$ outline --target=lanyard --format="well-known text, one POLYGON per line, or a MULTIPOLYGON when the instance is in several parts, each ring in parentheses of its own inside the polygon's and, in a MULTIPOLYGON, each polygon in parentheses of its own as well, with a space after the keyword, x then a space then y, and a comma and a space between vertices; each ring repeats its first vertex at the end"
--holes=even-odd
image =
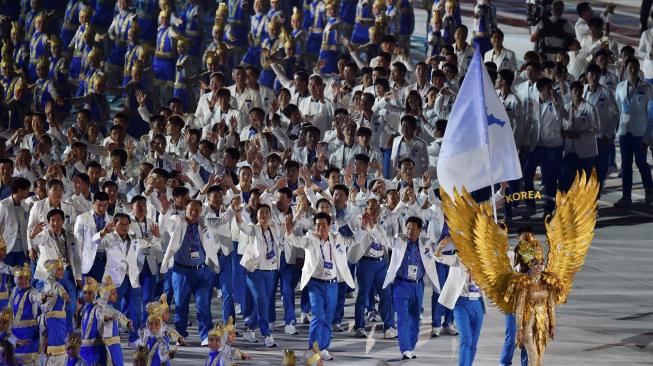
MULTIPOLYGON (((326 242, 329 247, 329 257, 331 264, 333 261, 333 254, 329 239, 326 242)), ((323 244, 320 245, 320 246, 323 263, 326 263, 324 252, 323 244)))
POLYGON ((274 238, 272 233, 271 228, 268 227, 268 229, 270 236, 270 242, 268 240, 268 239, 265 234, 265 230, 262 230, 262 235, 264 239, 266 247, 266 254, 270 252, 270 243, 271 242, 272 249, 274 246, 274 238))
POLYGON ((141 226, 141 222, 136 221, 138 222, 137 223, 141 232, 141 236, 144 238, 147 238, 148 236, 147 224, 147 220, 146 218, 143 220, 144 228, 141 226))

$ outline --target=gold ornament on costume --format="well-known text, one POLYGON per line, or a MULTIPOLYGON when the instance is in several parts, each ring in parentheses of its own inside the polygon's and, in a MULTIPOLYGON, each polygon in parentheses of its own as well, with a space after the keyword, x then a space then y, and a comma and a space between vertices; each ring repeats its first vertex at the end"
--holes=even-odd
POLYGON ((315 341, 311 350, 307 351, 308 352, 312 351, 313 353, 311 356, 306 358, 305 364, 306 366, 310 366, 317 365, 320 360, 322 359, 321 356, 319 347, 317 341, 315 341))
POLYGON ((66 348, 80 349, 82 341, 79 335, 71 334, 70 334, 66 342, 66 348))
POLYGON ((167 300, 167 296, 165 293, 160 296, 160 306, 162 310, 162 312, 166 312, 169 311, 169 306, 167 300))
POLYGON ((544 258, 542 246, 535 240, 526 235, 519 245, 524 247, 517 249, 517 256, 523 263, 522 272, 527 269, 529 273, 518 273, 513 270, 508 255, 508 231, 493 221, 493 211, 490 202, 476 203, 464 187, 461 194, 454 190, 453 198, 441 190, 444 213, 460 260, 468 270, 474 280, 489 298, 506 314, 515 313, 517 320, 517 337, 526 348, 529 358, 529 365, 540 366, 547 343, 555 330, 555 306, 565 303, 572 286, 574 277, 583 264, 594 235, 599 186, 595 170, 588 179, 584 173, 577 174, 570 190, 564 193, 557 191, 555 216, 546 216, 545 225, 549 249, 546 266, 540 270, 544 258))
MULTIPOLYGON (((19 266, 14 268, 14 276, 18 277, 22 276, 30 278, 31 276, 31 271, 30 266, 27 262, 21 267, 19 266)), ((18 86, 19 85, 15 86, 18 87, 18 86)))
POLYGON ((162 315, 160 307, 154 307, 150 309, 148 309, 148 316, 147 320, 148 322, 158 320, 158 321, 162 321, 162 315))
POLYGON ((0 320, 4 321, 5 322, 11 322, 13 318, 13 314, 11 308, 9 307, 7 307, 0 311, 0 320))
MULTIPOLYGON (((6 252, 7 246, 6 248, 6 243, 3 238, 2 235, 0 235, 0 250, 3 250, 3 248, 6 252)), ((5 64, 5 61, 2 61, 1 67, 7 67, 9 66, 5 64)), ((1 234, 2 234, 1 232, 0 233, 1 234)))
POLYGON ((89 61, 91 59, 100 59, 102 55, 102 52, 99 47, 95 46, 94 46, 89 53, 87 57, 88 57, 89 61))
POLYGON ((83 291, 91 291, 97 294, 99 291, 99 285, 97 281, 94 278, 90 277, 86 277, 86 281, 83 287, 83 291))

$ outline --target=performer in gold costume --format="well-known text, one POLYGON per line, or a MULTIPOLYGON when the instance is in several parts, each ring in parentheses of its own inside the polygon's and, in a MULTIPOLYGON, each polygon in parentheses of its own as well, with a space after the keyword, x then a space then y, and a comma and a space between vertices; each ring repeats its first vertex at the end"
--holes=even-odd
POLYGON ((559 191, 556 196, 556 211, 553 217, 547 216, 545 224, 549 250, 545 264, 543 246, 531 235, 524 235, 517 246, 515 259, 521 268, 521 272, 514 272, 508 256, 508 234, 506 228, 500 226, 494 221, 490 201, 478 204, 464 188, 461 196, 455 190, 453 199, 441 190, 444 210, 458 257, 468 270, 474 280, 497 307, 506 314, 515 313, 517 318, 517 341, 527 349, 530 366, 541 366, 547 341, 555 336, 555 306, 565 303, 572 286, 574 276, 582 267, 594 234, 599 185, 594 171, 588 180, 584 174, 577 175, 571 189, 564 193, 559 191))

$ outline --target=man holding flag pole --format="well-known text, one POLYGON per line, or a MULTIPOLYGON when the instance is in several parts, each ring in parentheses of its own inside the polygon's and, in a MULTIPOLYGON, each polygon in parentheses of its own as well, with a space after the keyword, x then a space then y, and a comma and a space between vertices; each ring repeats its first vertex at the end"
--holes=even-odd
MULTIPOLYGON (((473 197, 478 201, 491 199, 496 222, 497 218, 494 187, 496 183, 520 179, 522 174, 509 117, 494 88, 488 73, 483 64, 479 50, 477 48, 451 113, 444 136, 438 161, 437 172, 440 185, 450 196, 455 189, 460 192, 464 187, 469 191, 477 194, 473 197), (482 197, 481 191, 491 191, 491 196, 482 197)), ((477 344, 483 320, 485 308, 482 295, 479 288, 466 270, 457 259, 456 255, 443 255, 442 250, 447 244, 454 244, 447 235, 439 244, 435 254, 436 261, 453 266, 437 302, 453 310, 460 336, 459 359, 459 366, 472 366, 475 357, 477 344)))

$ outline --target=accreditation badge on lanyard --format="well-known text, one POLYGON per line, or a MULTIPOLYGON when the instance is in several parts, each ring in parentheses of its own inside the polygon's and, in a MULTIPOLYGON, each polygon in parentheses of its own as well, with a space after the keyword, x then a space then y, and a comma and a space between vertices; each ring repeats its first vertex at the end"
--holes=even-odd
POLYGON ((267 237, 266 238, 265 232, 262 232, 263 237, 266 245, 266 259, 270 261, 272 263, 276 263, 276 255, 274 247, 274 238, 272 234, 271 229, 269 229, 271 245, 269 245, 267 237))
POLYGON ((325 243, 328 245, 329 249, 329 260, 326 259, 324 255, 324 248, 322 244, 321 246, 321 250, 323 262, 324 263, 323 268, 323 272, 324 276, 329 278, 335 276, 334 270, 333 259, 333 252, 331 246, 329 242, 325 243))
POLYGON ((200 258, 200 243, 201 245, 199 234, 199 227, 197 233, 198 233, 197 237, 195 237, 195 233, 191 231, 191 240, 193 244, 190 245, 190 258, 194 260, 196 260, 200 258))

